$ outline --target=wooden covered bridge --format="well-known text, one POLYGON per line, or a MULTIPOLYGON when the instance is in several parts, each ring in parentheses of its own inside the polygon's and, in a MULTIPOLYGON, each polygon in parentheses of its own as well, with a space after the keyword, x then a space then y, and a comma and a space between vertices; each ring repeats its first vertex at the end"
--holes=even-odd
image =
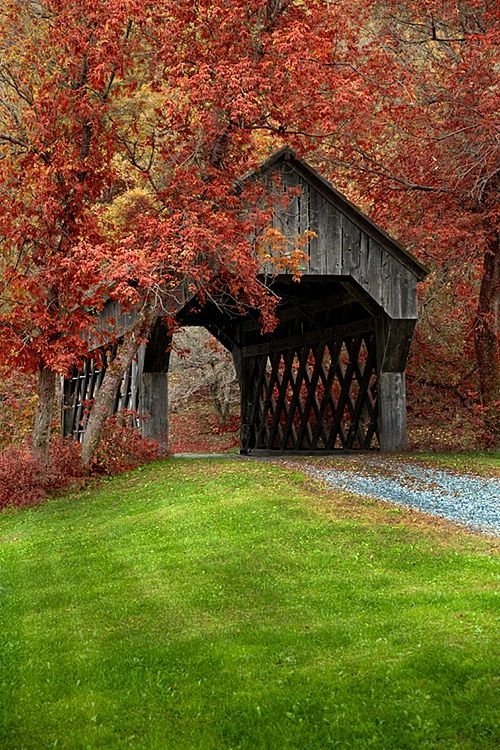
MULTIPOLYGON (((256 315, 235 316, 209 303, 201 309, 194 299, 183 299, 175 315, 181 325, 203 325, 232 353, 239 382, 241 397, 241 451, 320 451, 365 449, 400 450, 406 446, 405 366, 417 315, 417 282, 427 274, 424 267, 290 149, 286 147, 275 153, 258 171, 263 178, 278 172, 285 187, 299 188, 287 208, 277 207, 274 213, 274 225, 291 239, 309 230, 307 258, 299 284, 286 274, 271 275, 263 268, 263 279, 282 298, 278 310, 279 325, 271 334, 262 335, 256 315)), ((143 434, 165 441, 168 421, 167 407, 168 333, 159 318, 151 336, 126 375, 115 401, 115 410, 132 409, 147 417, 140 423, 143 434)), ((91 359, 64 384, 63 433, 78 436, 84 429, 84 403, 92 399, 104 374, 91 359)))

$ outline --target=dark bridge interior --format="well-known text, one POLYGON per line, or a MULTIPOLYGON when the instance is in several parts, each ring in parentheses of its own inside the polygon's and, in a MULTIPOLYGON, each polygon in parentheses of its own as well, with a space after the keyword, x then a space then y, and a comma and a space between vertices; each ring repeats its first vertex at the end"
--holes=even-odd
POLYGON ((279 326, 270 334, 262 336, 257 315, 232 318, 211 304, 198 311, 195 302, 185 307, 177 317, 182 325, 203 325, 232 353, 241 389, 241 451, 246 452, 256 449, 288 451, 310 451, 344 449, 367 449, 379 447, 377 400, 377 369, 373 307, 349 282, 336 279, 308 277, 297 283, 284 276, 273 281, 272 287, 282 300, 278 308, 279 326))

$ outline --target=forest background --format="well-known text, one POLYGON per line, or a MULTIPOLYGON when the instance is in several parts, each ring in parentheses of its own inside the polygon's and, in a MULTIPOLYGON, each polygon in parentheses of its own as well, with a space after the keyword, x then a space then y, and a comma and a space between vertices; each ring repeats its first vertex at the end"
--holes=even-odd
MULTIPOLYGON (((6 0, 0 13, 0 448, 6 477, 20 458, 33 474, 48 460, 49 438, 59 420, 54 396, 58 379, 88 355, 97 313, 109 298, 141 311, 129 341, 121 347, 101 399, 90 411, 95 440, 86 446, 86 464, 117 469, 129 438, 118 441, 116 428, 102 441, 109 404, 121 374, 160 311, 170 321, 167 300, 186 276, 197 293, 214 298, 229 290, 238 307, 259 307, 264 328, 272 326, 274 301, 257 282, 258 254, 248 239, 250 225, 263 238, 269 214, 265 195, 235 196, 234 182, 283 144, 289 144, 431 269, 420 291, 420 316, 407 371, 411 444, 424 449, 478 449, 498 444, 500 378, 499 327, 500 253, 498 239, 498 5, 492 0, 385 0, 342 0, 160 1, 140 0, 6 0), (241 201, 258 198, 259 210, 242 220, 241 201)), ((67 464, 68 448, 54 447, 52 466, 67 464)), ((182 438, 191 447, 195 419, 182 438)), ((137 449, 143 458, 152 446, 137 449)))

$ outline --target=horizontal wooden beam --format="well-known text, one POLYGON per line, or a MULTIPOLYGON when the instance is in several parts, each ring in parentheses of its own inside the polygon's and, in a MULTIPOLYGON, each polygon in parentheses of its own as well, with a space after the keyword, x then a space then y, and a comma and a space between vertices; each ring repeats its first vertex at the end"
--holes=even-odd
POLYGON ((297 347, 325 342, 336 337, 343 337, 365 333, 373 331, 375 323, 372 317, 331 327, 316 331, 308 332, 283 338, 275 338, 261 343, 248 346, 242 349, 243 357, 249 357, 264 354, 268 354, 275 351, 283 351, 297 347))

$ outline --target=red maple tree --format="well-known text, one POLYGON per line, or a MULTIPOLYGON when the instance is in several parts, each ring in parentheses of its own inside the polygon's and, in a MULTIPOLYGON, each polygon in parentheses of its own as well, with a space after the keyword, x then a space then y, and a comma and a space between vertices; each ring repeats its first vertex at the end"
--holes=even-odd
POLYGON ((422 389, 434 386, 460 395, 463 402, 476 400, 485 409, 488 428, 498 436, 500 388, 500 348, 499 335, 500 271, 498 188, 499 170, 497 53, 498 45, 498 4, 490 0, 473 0, 457 3, 446 0, 407 1, 392 0, 374 8, 365 27, 363 43, 352 52, 349 67, 359 87, 359 107, 346 112, 349 132, 318 148, 320 163, 355 199, 364 203, 374 219, 382 224, 433 269, 422 295, 422 318, 414 341, 411 371, 422 389))
POLYGON ((58 0, 30 3, 8 0, 1 13, 3 64, 1 74, 1 161, 0 232, 4 240, 0 346, 13 365, 40 370, 39 405, 34 444, 46 453, 55 372, 64 372, 89 350, 95 314, 109 297, 137 310, 136 322, 107 372, 90 417, 84 445, 84 460, 90 460, 121 376, 157 315, 171 313, 176 291, 186 278, 194 291, 261 308, 263 325, 271 325, 274 300, 257 279, 258 262, 248 236, 268 218, 265 208, 248 214, 258 188, 247 183, 244 190, 234 191, 235 179, 255 165, 270 146, 264 137, 294 130, 306 118, 310 124, 332 111, 332 97, 350 93, 340 85, 344 72, 328 65, 338 43, 341 13, 324 2, 295 3, 290 0, 258 0, 234 2, 58 0))
POLYGON ((319 0, 199 0, 45 0, 41 2, 6 0, 0 13, 0 233, 3 248, 0 288, 0 351, 12 366, 41 373, 35 447, 46 452, 56 372, 64 373, 95 344, 95 315, 109 298, 137 311, 135 326, 121 346, 95 401, 86 435, 86 461, 90 460, 122 373, 156 317, 172 313, 178 289, 187 280, 195 292, 261 308, 264 325, 272 325, 273 300, 257 280, 257 261, 249 232, 266 224, 266 198, 248 183, 242 194, 234 190, 235 181, 285 140, 300 152, 316 152, 319 164, 356 200, 363 200, 371 213, 435 268, 426 306, 435 312, 421 333, 417 355, 443 359, 443 378, 465 360, 462 348, 457 358, 453 337, 474 343, 482 403, 491 405, 498 396, 498 220, 494 198, 497 173, 493 115, 496 107, 493 56, 495 6, 488 0, 471 0, 458 6, 448 0, 330 3, 319 0), (433 300, 437 288, 449 319, 444 326, 433 300), (243 209, 260 198, 262 209, 245 215, 243 209))

